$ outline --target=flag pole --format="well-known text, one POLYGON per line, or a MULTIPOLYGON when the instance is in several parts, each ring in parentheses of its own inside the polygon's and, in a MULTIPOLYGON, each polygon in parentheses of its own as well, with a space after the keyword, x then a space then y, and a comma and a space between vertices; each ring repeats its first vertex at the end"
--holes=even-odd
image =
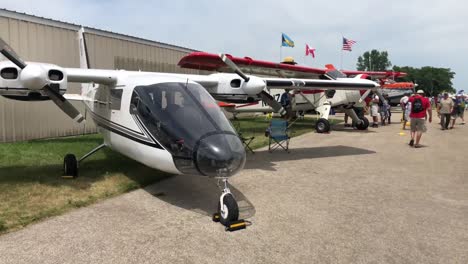
POLYGON ((279 62, 283 61, 282 60, 282 44, 280 47, 280 55, 279 62))
MULTIPOLYGON (((340 70, 344 69, 343 68, 343 47, 341 48, 340 63, 340 70)), ((341 43, 343 43, 343 40, 344 38, 342 34, 342 38, 341 43)), ((343 46, 343 45, 344 44, 340 45, 343 46)))
POLYGON ((343 49, 341 49, 341 54, 340 58, 341 56, 340 63, 340 70, 344 69, 343 68, 343 49))

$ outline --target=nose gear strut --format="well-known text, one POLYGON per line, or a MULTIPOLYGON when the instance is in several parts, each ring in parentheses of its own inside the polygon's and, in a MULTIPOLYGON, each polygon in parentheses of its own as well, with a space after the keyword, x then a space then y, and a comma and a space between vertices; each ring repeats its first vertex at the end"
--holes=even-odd
POLYGON ((247 222, 241 218, 239 221, 239 208, 234 196, 231 192, 229 187, 228 178, 219 178, 218 181, 218 187, 221 189, 222 193, 219 200, 217 211, 212 218, 214 222, 219 222, 225 226, 225 231, 234 231, 244 229, 247 227, 247 222))

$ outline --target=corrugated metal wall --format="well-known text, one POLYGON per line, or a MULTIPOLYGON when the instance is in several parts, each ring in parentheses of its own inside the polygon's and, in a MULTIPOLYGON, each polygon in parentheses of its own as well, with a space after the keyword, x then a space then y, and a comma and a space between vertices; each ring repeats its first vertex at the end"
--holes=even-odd
MULTIPOLYGON (((4 17, 0 16, 0 35, 25 61, 35 61, 53 63, 65 67, 79 67, 78 46, 76 35, 76 29, 70 28, 70 24, 64 23, 64 27, 57 27, 9 17, 4 17)), ((0 96, 0 142, 20 141, 32 139, 56 137, 93 133, 97 131, 93 121, 89 120, 84 124, 76 124, 56 107, 52 102, 24 102, 8 100, 0 96)), ((199 73, 195 70, 180 69, 176 65, 181 57, 189 52, 181 49, 173 49, 147 44, 142 41, 131 41, 126 38, 112 37, 111 33, 106 32, 105 36, 88 33, 86 37, 90 61, 92 68, 111 69, 117 68, 121 69, 170 72, 199 73)), ((74 84, 69 87, 68 93, 75 93, 79 91, 78 85, 74 84)), ((79 102, 73 102, 76 107, 85 114, 84 106, 79 102)), ((33 20, 39 20, 36 16, 33 20)), ((57 21, 52 21, 57 25, 57 21)))

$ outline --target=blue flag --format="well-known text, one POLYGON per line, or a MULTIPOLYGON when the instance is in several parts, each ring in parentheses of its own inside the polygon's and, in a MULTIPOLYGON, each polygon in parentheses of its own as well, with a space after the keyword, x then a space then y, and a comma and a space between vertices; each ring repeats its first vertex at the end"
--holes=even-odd
POLYGON ((287 47, 294 47, 294 41, 291 40, 286 34, 282 33, 282 46, 287 47))

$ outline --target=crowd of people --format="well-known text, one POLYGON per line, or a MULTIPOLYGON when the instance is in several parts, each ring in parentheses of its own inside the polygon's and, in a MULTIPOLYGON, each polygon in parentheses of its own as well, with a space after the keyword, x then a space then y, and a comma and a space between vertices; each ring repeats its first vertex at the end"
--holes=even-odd
MULTIPOLYGON (((409 96, 403 96, 400 101, 402 113, 402 129, 405 130, 409 122, 410 124, 411 138, 409 142, 410 146, 417 148, 421 147, 420 141, 423 133, 427 131, 426 122, 432 122, 432 111, 434 107, 440 120, 441 129, 446 130, 453 129, 458 118, 461 119, 461 124, 465 125, 464 117, 464 113, 467 107, 468 98, 460 94, 450 97, 448 93, 444 93, 436 97, 426 97, 423 90, 418 90, 416 93, 409 96)), ((382 126, 391 124, 391 113, 390 106, 384 103, 377 95, 373 95, 368 107, 368 111, 372 119, 372 127, 377 128, 380 122, 382 126)), ((384 97, 388 100, 388 96, 384 93, 384 97)), ((345 127, 347 124, 345 115, 345 127)))

